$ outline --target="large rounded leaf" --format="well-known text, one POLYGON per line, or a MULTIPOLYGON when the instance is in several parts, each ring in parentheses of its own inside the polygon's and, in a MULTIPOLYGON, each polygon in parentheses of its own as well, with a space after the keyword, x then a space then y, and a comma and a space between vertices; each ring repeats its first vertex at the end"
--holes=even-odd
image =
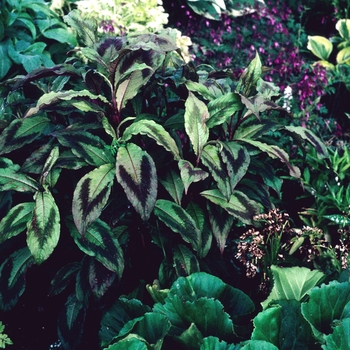
POLYGON ((322 60, 326 60, 327 61, 333 49, 333 46, 331 42, 327 39, 321 36, 308 36, 308 43, 307 48, 316 56, 322 60))

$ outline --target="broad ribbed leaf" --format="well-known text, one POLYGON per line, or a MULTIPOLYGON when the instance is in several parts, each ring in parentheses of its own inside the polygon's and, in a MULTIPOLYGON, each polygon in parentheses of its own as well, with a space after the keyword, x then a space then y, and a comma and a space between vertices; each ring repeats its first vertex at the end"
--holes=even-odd
POLYGON ((100 216, 102 211, 108 200, 115 175, 114 164, 105 164, 93 170, 80 179, 76 187, 73 195, 72 210, 73 218, 76 226, 80 234, 83 236, 90 224, 96 220, 100 216))
POLYGON ((59 316, 58 323, 58 336, 62 344, 65 349, 77 349, 80 343, 84 327, 86 311, 82 303, 76 299, 75 294, 71 294, 68 298, 66 303, 64 307, 59 316))
POLYGON ((230 92, 209 102, 208 105, 208 109, 210 116, 207 122, 208 129, 215 126, 220 125, 227 121, 231 117, 233 116, 235 112, 241 110, 243 107, 240 96, 238 94, 230 92))
POLYGON ((28 222, 27 231, 27 244, 37 264, 39 264, 46 260, 52 253, 58 242, 60 234, 60 216, 58 208, 50 192, 37 192, 35 196, 35 208, 34 208, 32 220, 28 222))
POLYGON ((228 344, 224 341, 219 339, 219 338, 213 336, 209 336, 209 337, 204 338, 200 346, 199 350, 235 350, 237 349, 235 345, 233 344, 228 344))
POLYGON ((72 236, 79 249, 89 256, 93 257, 97 260, 109 270, 115 272, 120 278, 123 272, 124 266, 124 261, 123 254, 118 241, 114 238, 110 227, 104 222, 98 219, 88 227, 83 238, 74 226, 71 220, 67 220, 67 224, 70 230, 72 236))
POLYGON ((244 223, 249 224, 253 224, 253 216, 257 215, 261 209, 260 205, 256 202, 250 199, 243 193, 239 191, 234 190, 228 202, 219 190, 209 190, 201 192, 201 195, 215 204, 219 205, 224 209, 231 215, 238 219, 244 223))
POLYGON ((146 341, 142 338, 135 334, 130 334, 130 335, 121 340, 116 343, 109 346, 107 350, 147 350, 150 348, 149 347, 146 341))
MULTIPOLYGON (((72 105, 75 105, 79 109, 81 109, 79 103, 79 98, 83 103, 84 99, 88 101, 91 100, 99 100, 105 104, 109 104, 109 101, 105 97, 101 95, 97 95, 93 94, 87 90, 75 91, 74 89, 69 91, 57 91, 59 92, 52 91, 41 96, 37 102, 36 107, 33 107, 28 110, 25 116, 26 118, 33 115, 38 113, 42 109, 57 103, 64 101, 70 101, 72 105)), ((93 109, 91 104, 91 111, 100 110, 100 109, 96 103, 93 109)), ((87 105, 84 105, 83 111, 87 111, 86 108, 87 105)))
POLYGON ((248 152, 245 147, 242 146, 235 142, 222 142, 221 145, 222 145, 221 156, 224 163, 226 164, 231 188, 231 193, 239 182, 247 172, 250 161, 250 157, 248 152))
POLYGON ((208 173, 199 168, 195 168, 189 161, 184 160, 180 160, 178 163, 179 168, 182 181, 183 181, 185 193, 186 194, 191 183, 196 182, 203 180, 208 177, 208 173))
POLYGON ((213 204, 208 201, 207 203, 207 207, 209 215, 210 225, 211 223, 212 232, 216 240, 220 250, 221 254, 223 254, 226 243, 227 238, 233 224, 234 217, 221 207, 213 204))
POLYGON ((316 56, 322 60, 323 60, 327 61, 333 49, 333 44, 327 38, 320 36, 308 36, 308 42, 307 49, 308 49, 316 56))
POLYGON ((285 126, 286 129, 291 132, 299 136, 303 139, 309 142, 317 152, 319 158, 328 158, 328 153, 327 148, 323 142, 311 131, 304 127, 298 126, 285 126))
POLYGON ((220 156, 220 151, 218 145, 209 144, 205 146, 201 155, 201 159, 204 165, 208 167, 212 176, 216 182, 219 190, 228 200, 232 194, 229 176, 227 172, 227 168, 225 164, 220 156))
POLYGON ((193 249, 197 251, 201 245, 201 233, 194 220, 182 207, 170 201, 166 200, 157 200, 154 211, 155 215, 169 227, 173 231, 180 234, 185 242, 192 244, 193 249))
POLYGON ((87 131, 71 131, 67 130, 56 134, 58 140, 60 144, 70 149, 77 157, 82 158, 89 164, 97 167, 106 164, 114 162, 114 158, 110 150, 106 146, 105 142, 100 138, 92 134, 87 131))
POLYGON ((124 190, 128 199, 144 221, 148 220, 151 214, 155 204, 157 193, 157 187, 158 183, 157 179, 156 168, 153 160, 148 153, 144 151, 137 145, 130 143, 125 146, 127 147, 122 147, 117 151, 116 174, 118 182, 120 183, 124 190))
POLYGON ((265 152, 272 158, 277 158, 282 162, 286 164, 289 170, 290 176, 292 176, 296 178, 300 178, 301 175, 300 170, 298 167, 292 165, 289 161, 289 156, 284 150, 277 146, 273 145, 269 145, 265 143, 259 141, 248 139, 242 139, 241 141, 247 142, 248 143, 264 152, 265 152))
POLYGON ((173 154, 175 160, 179 160, 180 156, 178 148, 174 140, 170 135, 164 128, 164 127, 157 123, 152 120, 141 120, 134 123, 125 130, 122 137, 122 141, 129 141, 133 135, 141 134, 142 135, 146 135, 151 138, 155 140, 157 144, 165 148, 165 149, 173 154))
POLYGON ((264 309, 268 308, 269 303, 275 300, 282 300, 284 299, 301 301, 306 294, 314 287, 325 277, 323 273, 317 270, 311 271, 310 269, 303 267, 279 268, 275 266, 271 266, 271 270, 273 275, 273 287, 271 292, 269 296, 265 301, 261 303, 264 309))
POLYGON ((27 270, 34 262, 34 260, 28 248, 27 247, 16 251, 9 256, 3 263, 0 267, 0 283, 1 287, 0 292, 0 308, 5 311, 10 310, 17 302, 19 298, 24 292, 26 283, 25 274, 27 270))
POLYGON ((175 202, 179 205, 181 205, 181 202, 184 191, 184 186, 180 176, 175 171, 171 170, 172 171, 167 171, 165 177, 160 179, 161 184, 162 184, 167 191, 175 202))
POLYGON ((77 274, 80 269, 81 264, 77 262, 73 262, 66 265, 60 269, 52 280, 51 283, 50 295, 57 295, 61 293, 70 284, 72 280, 74 280, 77 274))
POLYGON ((27 224, 32 218, 34 206, 34 203, 31 202, 27 203, 21 203, 13 207, 7 214, 0 222, 0 243, 4 242, 4 241, 21 233, 27 228, 27 224))
POLYGON ((40 136, 42 136, 45 129, 50 123, 50 121, 48 118, 41 116, 28 118, 20 119, 14 119, 3 131, 0 136, 0 154, 5 154, 20 148, 26 144, 30 143, 40 136))
POLYGON ((350 350, 350 318, 345 318, 347 319, 342 320, 340 324, 338 324, 333 328, 333 332, 331 334, 324 337, 326 344, 321 347, 325 350, 350 350))
POLYGON ((187 276, 193 273, 201 271, 200 270, 200 269, 198 261, 196 257, 191 250, 186 247, 186 246, 180 244, 175 247, 173 260, 175 269, 178 276, 187 276))
POLYGON ((203 148, 208 139, 209 135, 209 130, 206 124, 209 117, 209 113, 206 105, 196 97, 193 93, 189 92, 189 95, 185 103, 185 116, 184 114, 185 128, 186 132, 191 142, 194 152, 199 159, 203 148))

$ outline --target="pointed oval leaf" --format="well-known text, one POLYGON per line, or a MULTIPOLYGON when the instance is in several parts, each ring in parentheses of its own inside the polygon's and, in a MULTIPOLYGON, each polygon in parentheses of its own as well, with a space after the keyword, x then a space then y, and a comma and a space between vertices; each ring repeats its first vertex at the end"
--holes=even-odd
POLYGON ((169 227, 173 231, 181 235, 185 242, 192 244, 193 249, 197 251, 201 245, 201 233, 192 217, 180 206, 170 201, 166 200, 157 200, 154 211, 155 215, 169 227))
POLYGON ((165 148, 165 149, 173 154, 175 160, 179 160, 180 156, 179 151, 174 139, 170 135, 164 128, 162 125, 158 124, 152 120, 142 120, 135 122, 125 130, 122 137, 122 141, 129 141, 133 135, 141 134, 142 135, 146 135, 151 138, 155 140, 157 144, 165 148))
POLYGON ((52 177, 52 173, 51 171, 57 160, 59 156, 59 150, 58 146, 54 146, 56 147, 53 147, 50 153, 45 162, 44 166, 42 170, 42 173, 40 181, 41 185, 45 187, 46 186, 50 184, 50 180, 52 177))
POLYGON ((28 203, 21 203, 13 207, 7 214, 0 222, 0 243, 2 243, 6 240, 19 234, 25 230, 29 221, 31 221, 33 213, 34 205, 33 201, 28 203))
POLYGON ((336 28, 341 36, 343 38, 348 41, 350 40, 350 19, 339 19, 336 24, 336 28))
POLYGON ((191 183, 196 182, 203 180, 209 176, 209 174, 201 169, 200 168, 196 168, 188 161, 184 160, 180 160, 178 163, 179 168, 182 181, 183 181, 185 193, 186 194, 191 183))
POLYGON ((76 226, 80 234, 84 235, 89 225, 99 217, 109 197, 115 174, 114 164, 104 164, 85 175, 78 183, 73 195, 72 210, 73 218, 76 226))
POLYGON ((116 174, 118 182, 120 183, 124 190, 128 199, 144 221, 148 220, 151 214, 155 204, 157 193, 157 184, 158 184, 155 164, 150 155, 135 144, 130 143, 125 146, 127 147, 122 147, 117 151, 116 174))
POLYGON ((347 47, 339 51, 339 53, 337 55, 336 60, 338 64, 345 64, 349 66, 350 64, 350 47, 347 47))
POLYGON ((314 55, 323 60, 327 61, 333 49, 333 44, 329 40, 324 37, 320 36, 308 36, 308 42, 307 49, 311 51, 314 55))
POLYGON ((192 251, 185 246, 184 246, 180 244, 175 247, 173 260, 176 272, 179 277, 182 276, 187 276, 193 273, 201 271, 200 270, 200 269, 198 261, 196 257, 192 252, 192 251))
POLYGON ((162 184, 167 191, 175 202, 179 205, 181 205, 181 202, 184 191, 184 187, 183 182, 180 176, 174 171, 173 170, 166 172, 166 173, 165 177, 160 179, 161 184, 162 184))
POLYGON ((81 264, 77 262, 73 262, 66 265, 59 270, 51 281, 51 288, 49 294, 50 295, 57 295, 61 293, 62 291, 66 289, 66 288, 75 277, 79 270, 80 270, 81 264))
POLYGON ((58 208, 50 192, 36 192, 35 205, 32 220, 28 222, 27 231, 27 244, 37 264, 39 264, 46 260, 52 253, 58 242, 60 234, 60 216, 58 208))
POLYGON ((246 97, 250 96, 254 91, 257 85, 257 83, 261 77, 262 71, 262 66, 260 58, 257 52, 256 53, 255 58, 251 61, 247 68, 244 71, 241 76, 237 86, 236 91, 238 93, 242 93, 246 97))
POLYGON ((206 123, 209 118, 209 113, 206 105, 196 97, 193 93, 189 92, 189 95, 185 103, 185 116, 184 114, 185 128, 186 132, 191 142, 194 152, 199 159, 203 148, 208 139, 209 135, 209 130, 206 123))

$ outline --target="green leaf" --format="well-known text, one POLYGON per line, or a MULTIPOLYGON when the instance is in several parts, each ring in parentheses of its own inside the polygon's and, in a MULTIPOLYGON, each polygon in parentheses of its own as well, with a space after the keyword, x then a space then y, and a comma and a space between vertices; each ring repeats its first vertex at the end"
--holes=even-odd
POLYGON ((2 80, 6 75, 10 69, 12 65, 12 62, 8 54, 8 45, 10 45, 10 39, 6 39, 8 40, 0 41, 0 57, 2 58, 0 61, 0 80, 2 80))
POLYGON ((340 324, 334 327, 333 332, 330 334, 324 337, 326 344, 322 346, 322 349, 327 350, 350 350, 350 318, 345 318, 347 319, 342 320, 340 324))
POLYGON ((242 109, 243 107, 240 96, 238 94, 230 92, 213 100, 208 103, 208 109, 210 116, 207 122, 207 127, 210 128, 225 123, 228 119, 234 115, 234 113, 242 109))
POLYGON ((193 93, 189 92, 189 95, 185 103, 185 116, 184 114, 185 128, 186 132, 191 142, 194 152, 199 159, 203 148, 208 139, 209 135, 209 130, 206 123, 209 118, 209 113, 206 105, 196 97, 193 93))
POLYGON ((253 224, 253 217, 259 213, 260 209, 260 205, 254 201, 250 199, 243 193, 239 191, 235 190, 230 197, 229 201, 222 195, 220 191, 216 190, 207 190, 200 193, 203 197, 209 200, 213 203, 218 205, 227 211, 231 215, 238 219, 244 223, 249 224, 253 224))
POLYGON ((335 215, 324 215, 323 217, 330 220, 335 223, 344 227, 350 225, 350 220, 347 216, 338 214, 333 214, 335 215))
POLYGON ((11 209, 7 214, 0 222, 0 243, 2 243, 8 239, 17 235, 26 230, 27 226, 27 222, 31 221, 33 213, 34 203, 31 202, 27 203, 21 203, 11 208, 11 209))
POLYGON ((196 257, 192 252, 192 251, 185 246, 180 244, 175 247, 173 260, 175 269, 178 276, 187 276, 193 273, 201 271, 200 270, 200 269, 198 261, 196 257))
POLYGON ((209 336, 209 337, 204 338, 201 345, 200 346, 199 350, 235 350, 237 349, 235 345, 233 344, 228 344, 224 341, 220 341, 219 338, 213 336, 209 336))
POLYGON ((327 61, 333 49, 333 44, 327 39, 321 36, 308 36, 308 42, 307 49, 311 51, 314 55, 323 60, 327 61))
POLYGON ((185 82, 185 84, 188 90, 192 92, 196 92, 202 96, 205 99, 210 101, 215 99, 216 97, 206 86, 200 83, 188 80, 188 81, 185 82))
POLYGON ((308 302, 302 304, 302 314, 311 326, 313 333, 317 340, 323 343, 325 342, 324 336, 331 333, 331 326, 334 321, 341 319, 344 309, 350 300, 350 284, 347 282, 340 283, 336 281, 331 281, 328 285, 322 284, 321 287, 314 287, 309 293, 309 298, 308 302))
POLYGON ((184 160, 180 160, 178 163, 179 168, 182 181, 184 186, 185 194, 187 194, 188 189, 191 183, 196 182, 198 182, 207 178, 209 174, 201 169, 193 167, 193 165, 188 161, 184 160))
POLYGON ((206 18, 219 21, 220 20, 222 11, 226 11, 226 6, 224 1, 222 0, 204 0, 202 1, 188 0, 187 4, 191 7, 191 9, 197 13, 198 15, 203 16, 206 18))
POLYGON ((275 266, 271 266, 271 271, 273 275, 273 287, 269 297, 261 304, 265 310, 271 302, 284 299, 301 301, 309 291, 319 283, 325 276, 322 272, 315 270, 313 271, 305 267, 279 268, 275 266))
POLYGON ((33 216, 27 227, 27 244, 37 264, 40 264, 50 256, 58 242, 60 234, 60 216, 58 208, 50 192, 37 192, 35 196, 35 207, 33 211, 33 216))
POLYGON ((336 28, 342 38, 348 41, 350 40, 350 20, 348 19, 339 19, 336 24, 336 28))
POLYGON ((150 155, 135 144, 129 143, 125 147, 121 147, 117 152, 116 173, 117 179, 123 188, 129 201, 144 221, 148 220, 154 207, 157 195, 157 184, 158 184, 155 164, 150 155))
POLYGON ((81 236, 73 224, 71 220, 66 220, 71 234, 75 242, 81 251, 90 256, 93 257, 108 269, 113 272, 117 273, 119 279, 122 275, 124 267, 124 262, 123 253, 118 241, 113 236, 112 230, 106 223, 99 219, 98 219, 88 227, 83 237, 81 236))
POLYGON ((58 336, 64 348, 73 350, 78 348, 78 346, 80 343, 84 327, 86 311, 81 302, 77 300, 75 294, 71 294, 68 298, 59 316, 58 323, 58 336))
POLYGON ((345 64, 349 66, 350 64, 350 48, 349 46, 339 51, 336 57, 336 60, 338 64, 345 64))
POLYGON ((170 201, 159 199, 155 205, 154 214, 169 227, 172 231, 180 234, 185 242, 192 244, 193 249, 197 251, 201 246, 201 233, 195 222, 191 216, 180 206, 170 201))
POLYGON ((5 260, 0 267, 0 282, 1 286, 0 295, 0 308, 5 311, 10 310, 17 302, 19 298, 23 293, 25 289, 26 282, 25 275, 28 269, 34 262, 34 260, 28 248, 27 247, 16 251, 7 258, 5 260))
POLYGON ((81 264, 76 262, 73 262, 66 265, 59 270, 54 277, 51 282, 51 287, 49 295, 57 295, 67 288, 67 287, 75 277, 79 270, 80 270, 81 264))
POLYGON ((177 172, 176 172, 172 170, 166 172, 165 177, 159 179, 160 182, 164 187, 170 195, 175 202, 179 205, 181 205, 181 202, 184 191, 184 187, 183 182, 177 172))
POLYGON ((165 148, 165 149, 173 154, 175 160, 179 160, 180 156, 178 148, 174 140, 166 130, 161 125, 156 123, 152 120, 141 120, 136 122, 135 122, 125 130, 121 139, 125 142, 130 140, 132 136, 138 134, 145 135, 155 140, 157 144, 165 148))
POLYGON ((40 180, 41 185, 45 188, 50 185, 50 181, 52 178, 51 174, 52 176, 53 172, 52 169, 56 162, 59 156, 59 148, 60 147, 57 146, 53 147, 47 159, 46 160, 42 170, 42 172, 40 180))
POLYGON ((83 236, 90 224, 96 220, 101 215, 102 211, 108 200, 115 175, 114 164, 105 164, 91 171, 82 178, 81 178, 76 187, 73 194, 72 211, 74 222, 80 234, 83 236))
POLYGON ((77 46, 77 41, 75 35, 69 31, 65 28, 55 28, 51 29, 48 29, 42 32, 42 35, 46 38, 55 40, 61 43, 67 43, 74 47, 77 46))
POLYGON ((45 128, 50 124, 50 120, 48 118, 41 116, 34 117, 21 119, 14 119, 3 131, 0 136, 0 154, 3 154, 11 152, 24 146, 24 145, 32 142, 39 137, 43 135, 45 128))
POLYGON ((239 348, 241 350, 278 350, 278 348, 274 345, 265 341, 259 340, 249 340, 249 341, 242 343, 245 345, 239 348))

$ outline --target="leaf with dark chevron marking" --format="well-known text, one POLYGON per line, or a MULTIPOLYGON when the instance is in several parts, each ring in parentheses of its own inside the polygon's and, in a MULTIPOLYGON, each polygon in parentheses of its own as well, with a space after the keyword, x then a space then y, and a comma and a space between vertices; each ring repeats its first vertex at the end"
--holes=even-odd
POLYGON ((196 182, 203 180, 209 176, 209 174, 203 170, 199 168, 195 168, 189 161, 184 160, 180 160, 178 163, 179 168, 182 181, 183 181, 185 192, 186 195, 188 190, 188 189, 191 183, 196 182))
POLYGON ((115 173, 114 164, 104 164, 88 173, 82 178, 79 181, 73 195, 72 211, 74 222, 80 234, 84 235, 89 225, 93 222, 100 216, 102 211, 108 200, 113 182, 115 173))
POLYGON ((155 163, 149 154, 133 143, 129 143, 125 147, 121 147, 118 151, 116 165, 116 173, 117 179, 123 188, 128 199, 136 211, 144 221, 148 220, 154 207, 157 195, 157 183, 158 185, 155 163))

